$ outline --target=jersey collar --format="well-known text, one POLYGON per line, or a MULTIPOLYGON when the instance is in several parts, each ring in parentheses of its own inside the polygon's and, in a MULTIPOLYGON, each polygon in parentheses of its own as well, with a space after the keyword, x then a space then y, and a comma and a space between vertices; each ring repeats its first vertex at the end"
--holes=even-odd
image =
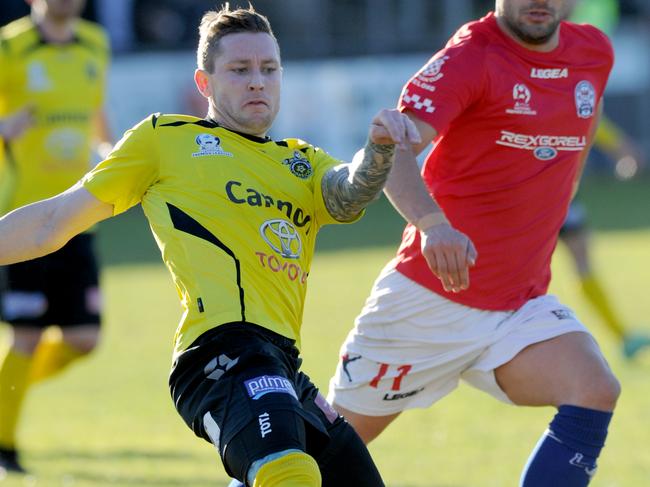
POLYGON ((272 140, 269 136, 261 137, 236 131, 220 125, 219 123, 214 120, 210 118, 206 118, 199 121, 199 125, 205 126, 209 128, 222 128, 254 142, 261 143, 266 143, 272 141, 272 140))

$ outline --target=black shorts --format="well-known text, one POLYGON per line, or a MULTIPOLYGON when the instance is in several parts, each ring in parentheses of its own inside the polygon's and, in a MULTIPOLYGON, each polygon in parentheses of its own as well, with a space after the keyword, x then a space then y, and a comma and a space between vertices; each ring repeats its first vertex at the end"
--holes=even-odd
POLYGON ((312 456, 319 463, 324 486, 339 487, 347 486, 376 487, 384 485, 367 449, 351 426, 331 408, 307 376, 299 370, 301 360, 293 341, 259 326, 248 323, 227 323, 206 332, 178 357, 173 366, 170 378, 170 390, 177 410, 195 434, 216 446, 228 474, 242 481, 252 462, 273 453, 289 449, 298 449, 312 456))
POLYGON ((53 253, 40 258, 3 267, 5 282, 2 290, 0 311, 3 320, 14 326, 29 326, 46 327, 52 325, 58 325, 62 327, 90 324, 99 324, 98 268, 93 249, 94 237, 90 234, 81 234, 70 240, 64 247, 53 253))

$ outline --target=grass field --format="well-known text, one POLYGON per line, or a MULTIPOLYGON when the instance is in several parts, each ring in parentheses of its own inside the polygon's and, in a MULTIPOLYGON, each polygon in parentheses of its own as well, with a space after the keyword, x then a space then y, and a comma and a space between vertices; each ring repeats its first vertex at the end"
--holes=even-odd
MULTIPOLYGON (((0 484, 4 487, 24 486, 67 487, 130 486, 193 487, 226 485, 227 479, 211 446, 194 437, 174 411, 166 385, 173 334, 180 312, 176 294, 139 214, 135 212, 102 225, 100 233, 106 308, 104 341, 96 354, 56 379, 35 388, 29 396, 20 435, 24 450, 24 463, 35 475, 24 478, 10 477, 0 484)), ((428 410, 410 412, 397 420, 370 448, 390 487, 516 487, 522 465, 554 412, 550 408, 528 409, 509 407, 463 385, 458 391, 428 410)), ((393 253, 403 224, 385 203, 380 203, 356 226, 324 230, 310 278, 310 287, 304 322, 304 369, 323 390, 335 366, 338 349, 380 268, 393 253)), ((647 296, 650 279, 650 180, 624 184, 594 179, 587 184, 582 198, 593 211, 595 255, 598 270, 626 321, 650 332, 650 301, 647 296)), ((618 345, 577 293, 574 275, 562 248, 555 258, 552 290, 575 309, 597 337, 625 389, 593 487, 644 487, 650 485, 650 353, 631 363, 622 360, 618 345)))

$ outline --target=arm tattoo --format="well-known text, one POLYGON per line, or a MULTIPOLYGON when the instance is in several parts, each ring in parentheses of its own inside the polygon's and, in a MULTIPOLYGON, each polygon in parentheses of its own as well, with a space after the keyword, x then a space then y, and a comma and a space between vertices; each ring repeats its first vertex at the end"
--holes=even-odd
POLYGON ((354 219, 368 204, 377 199, 384 186, 394 160, 395 152, 395 145, 383 145, 375 144, 369 141, 364 148, 363 157, 350 164, 344 164, 334 167, 325 174, 322 180, 322 191, 326 207, 331 215, 338 221, 348 221, 354 219))

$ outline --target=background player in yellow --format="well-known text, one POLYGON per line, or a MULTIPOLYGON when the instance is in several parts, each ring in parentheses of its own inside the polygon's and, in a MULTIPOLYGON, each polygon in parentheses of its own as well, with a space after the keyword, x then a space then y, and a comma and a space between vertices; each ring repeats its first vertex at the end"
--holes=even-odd
MULTIPOLYGON (((0 157, 0 200, 3 212, 55 195, 76 182, 90 167, 92 144, 110 145, 107 126, 102 108, 109 51, 106 37, 101 27, 79 19, 85 0, 34 0, 31 4, 31 15, 4 26, 0 32, 0 133, 3 151, 0 157)), ((7 282, 1 296, 2 319, 12 326, 12 338, 10 344, 0 344, 0 470, 22 472, 16 449, 16 430, 25 393, 30 385, 54 374, 76 359, 88 354, 98 343, 100 298, 91 233, 85 233, 76 237, 56 253, 41 259, 4 268, 7 282)))
POLYGON ((206 12, 201 24, 195 80, 209 107, 206 118, 178 115, 152 115, 127 132, 108 157, 68 190, 52 198, 13 211, 0 220, 0 264, 22 261, 55 251, 69 239, 99 221, 141 203, 181 299, 183 314, 177 331, 170 387, 176 408, 193 432, 216 446, 228 474, 257 487, 340 486, 347 482, 359 487, 376 487, 384 484, 360 438, 343 418, 338 416, 299 367, 300 329, 307 283, 318 229, 325 224, 355 222, 366 206, 380 194, 394 160, 395 147, 420 142, 413 123, 397 110, 381 110, 371 122, 367 143, 350 164, 342 164, 321 150, 297 139, 272 140, 267 135, 279 109, 282 74, 279 48, 267 19, 251 8, 231 10, 227 4, 219 11, 206 12))
MULTIPOLYGON (((595 270, 592 262, 586 209, 578 197, 571 203, 566 220, 560 232, 560 239, 566 246, 574 263, 583 295, 593 307, 607 327, 621 341, 623 354, 630 359, 645 348, 650 347, 650 336, 639 332, 631 332, 625 324, 619 313, 612 304, 595 270)), ((603 116, 598 127, 593 144, 606 155, 616 166, 618 177, 627 178, 634 176, 643 163, 642 152, 625 132, 607 117, 603 116)), ((619 5, 617 0, 582 0, 577 3, 571 17, 576 23, 588 23, 596 26, 611 36, 616 28, 619 18, 619 5)))

